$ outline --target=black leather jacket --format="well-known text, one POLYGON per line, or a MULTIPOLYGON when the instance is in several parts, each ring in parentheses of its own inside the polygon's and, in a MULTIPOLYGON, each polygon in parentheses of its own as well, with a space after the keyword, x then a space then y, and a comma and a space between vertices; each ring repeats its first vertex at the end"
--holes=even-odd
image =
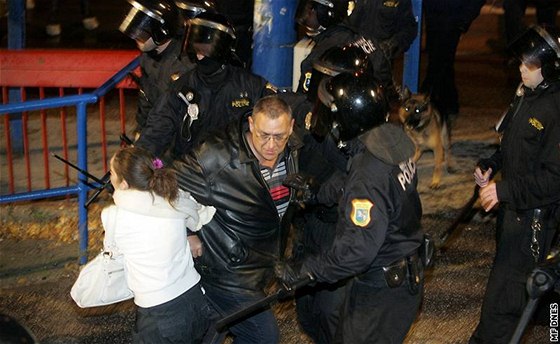
MULTIPOLYGON (((194 198, 202 204, 214 206, 217 210, 212 220, 197 233, 203 244, 203 255, 195 260, 195 264, 205 283, 223 289, 241 291, 261 291, 269 281, 274 263, 282 254, 283 241, 288 227, 290 210, 280 219, 266 183, 261 174, 258 161, 249 147, 245 135, 248 129, 247 119, 243 118, 241 122, 230 124, 227 129, 209 137, 198 147, 174 163, 180 188, 190 192, 194 198)), ((297 151, 302 144, 299 138, 292 134, 286 148, 285 154, 288 174, 297 172, 297 151)))

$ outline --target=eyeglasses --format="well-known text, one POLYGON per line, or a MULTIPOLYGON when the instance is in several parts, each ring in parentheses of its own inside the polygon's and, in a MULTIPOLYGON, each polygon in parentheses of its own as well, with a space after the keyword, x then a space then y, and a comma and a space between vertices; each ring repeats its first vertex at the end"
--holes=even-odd
POLYGON ((283 143, 289 138, 289 134, 263 134, 255 133, 255 135, 259 140, 264 142, 268 142, 272 139, 274 143, 279 144, 283 143))

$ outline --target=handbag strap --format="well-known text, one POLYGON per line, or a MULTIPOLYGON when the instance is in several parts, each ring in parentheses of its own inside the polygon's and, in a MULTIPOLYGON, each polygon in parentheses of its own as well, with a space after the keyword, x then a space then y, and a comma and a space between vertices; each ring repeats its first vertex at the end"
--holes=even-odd
POLYGON ((112 252, 115 246, 115 230, 117 223, 118 206, 114 206, 109 209, 113 212, 109 215, 111 215, 113 220, 112 221, 111 225, 107 226, 107 228, 105 228, 105 241, 106 245, 104 245, 104 252, 106 252, 112 254, 112 252))

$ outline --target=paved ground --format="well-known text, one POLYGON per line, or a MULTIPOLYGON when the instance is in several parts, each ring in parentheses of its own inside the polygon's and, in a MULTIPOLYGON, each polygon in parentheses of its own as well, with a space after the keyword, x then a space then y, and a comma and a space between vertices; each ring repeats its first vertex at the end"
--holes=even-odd
MULTIPOLYGON (((73 230, 76 226, 74 200, 1 206, 0 255, 0 312, 11 314, 28 326, 42 343, 130 343, 129 332, 134 320, 133 306, 130 301, 113 307, 81 311, 70 299, 69 290, 77 274, 77 245, 73 230)), ((478 157, 488 155, 495 148, 496 138, 490 129, 508 103, 519 80, 516 70, 505 68, 503 56, 488 46, 500 46, 499 32, 500 16, 488 6, 461 42, 456 65, 462 108, 453 136, 453 152, 458 172, 444 176, 442 187, 436 191, 428 188, 433 163, 432 154, 424 154, 419 164, 421 195, 424 207, 423 226, 428 233, 439 236, 452 221, 472 193, 472 168, 478 157)), ((422 311, 406 339, 407 344, 432 344, 465 343, 476 325, 485 285, 494 251, 494 219, 478 212, 470 222, 460 227, 460 233, 450 241, 445 251, 438 252, 435 268, 428 274, 422 311)), ((121 9, 117 2, 99 1, 94 5, 102 26, 97 32, 85 32, 80 26, 79 19, 68 19, 59 40, 49 39, 43 34, 45 2, 38 2, 28 26, 29 47, 132 48, 111 23, 118 19, 121 9)), ((275 306, 282 332, 282 343, 308 343, 308 339, 298 330, 291 301, 275 306)), ((111 200, 103 197, 92 208, 90 244, 93 252, 99 247, 101 233, 97 213, 111 200)), ((527 333, 525 343, 548 343, 548 326, 534 326, 527 333)), ((68 13, 78 13, 78 9, 70 7, 68 13)))

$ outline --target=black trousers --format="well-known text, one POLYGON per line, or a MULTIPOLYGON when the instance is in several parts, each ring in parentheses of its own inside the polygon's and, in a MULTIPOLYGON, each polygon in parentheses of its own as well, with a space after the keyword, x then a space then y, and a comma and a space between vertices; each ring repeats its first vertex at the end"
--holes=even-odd
MULTIPOLYGON (((496 254, 485 292, 479 323, 469 342, 470 344, 509 343, 528 300, 526 289, 527 278, 536 265, 531 249, 532 232, 531 227, 532 216, 531 212, 521 215, 513 211, 501 209, 503 213, 503 228, 498 229, 500 233, 496 254)), ((540 260, 544 258, 549 251, 555 230, 554 223, 545 220, 539 241, 540 260)))
POLYGON ((414 294, 410 292, 408 280, 403 282, 401 286, 394 288, 387 287, 384 276, 380 275, 372 279, 365 280, 359 277, 352 279, 346 286, 346 295, 334 343, 361 344, 359 343, 399 344, 403 342, 419 310, 423 295, 423 274, 420 280, 418 292, 414 294))
POLYGON ((426 46, 428 59, 428 63, 425 78, 421 86, 421 92, 430 94, 431 99, 441 113, 443 120, 447 122, 448 114, 457 114, 459 111, 459 96, 455 81, 455 57, 461 33, 458 29, 443 30, 437 28, 437 25, 430 25, 431 29, 426 29, 426 46))

